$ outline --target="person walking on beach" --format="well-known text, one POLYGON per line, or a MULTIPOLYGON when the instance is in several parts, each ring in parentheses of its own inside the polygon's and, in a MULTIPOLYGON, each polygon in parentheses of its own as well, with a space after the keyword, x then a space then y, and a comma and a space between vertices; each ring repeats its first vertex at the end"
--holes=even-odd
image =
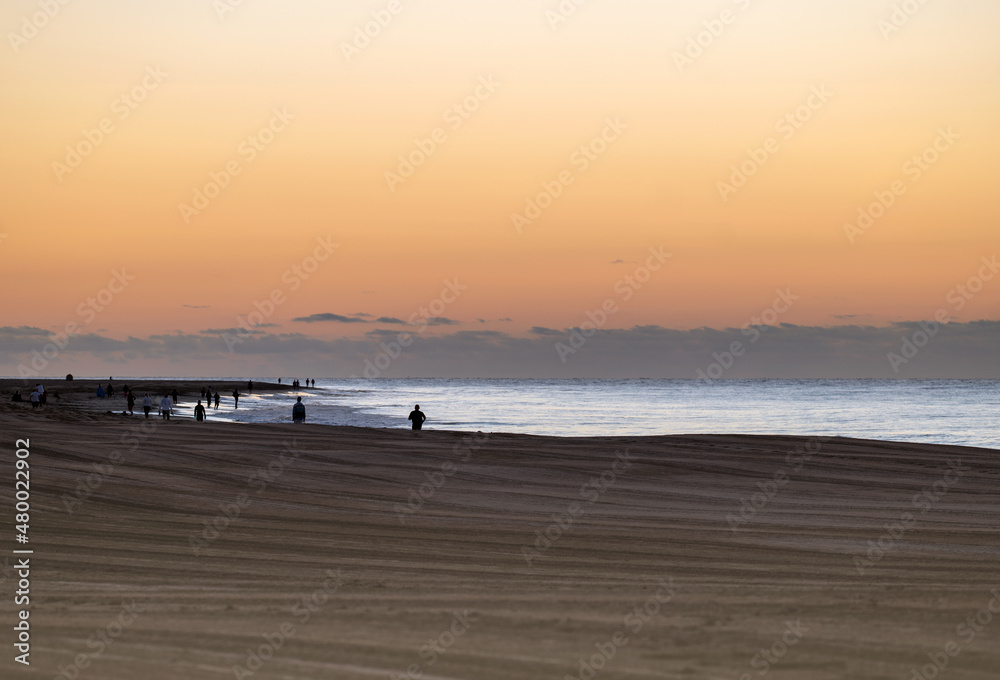
POLYGON ((202 404, 201 400, 198 400, 197 404, 194 410, 196 421, 201 422, 205 420, 207 416, 205 408, 202 404))
POLYGON ((111 382, 109 382, 106 389, 106 393, 108 397, 108 398, 112 398, 114 395, 114 390, 113 386, 111 382))
POLYGON ((171 410, 173 406, 173 403, 169 394, 163 397, 160 402, 160 413, 162 418, 168 421, 170 420, 171 410))
POLYGON ((239 408, 238 407, 238 400, 241 395, 240 394, 237 389, 234 389, 232 396, 233 396, 234 400, 234 410, 239 408))
POLYGON ((412 421, 412 430, 421 430, 426 417, 424 413, 420 409, 419 404, 416 404, 413 411, 409 415, 407 420, 412 421))
POLYGON ((298 397, 296 402, 293 406, 292 412, 293 422, 296 423, 304 423, 306 415, 306 410, 301 397, 298 397))
POLYGON ((178 392, 175 388, 172 392, 172 399, 175 404, 179 404, 179 396, 178 392))
POLYGON ((144 413, 146 419, 148 419, 152 406, 152 400, 148 393, 145 393, 142 404, 144 413))
POLYGON ((135 397, 133 392, 129 391, 127 394, 127 408, 131 415, 135 415, 134 414, 135 397))
POLYGON ((214 395, 214 405, 215 409, 218 409, 220 404, 220 395, 217 390, 214 395))

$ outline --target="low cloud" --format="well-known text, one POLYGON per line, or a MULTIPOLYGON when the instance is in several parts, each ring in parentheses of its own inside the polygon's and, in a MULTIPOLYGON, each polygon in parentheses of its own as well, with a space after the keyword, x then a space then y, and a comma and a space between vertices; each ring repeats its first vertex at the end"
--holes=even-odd
POLYGON ((320 313, 304 317, 292 318, 293 322, 315 323, 320 322, 351 323, 370 323, 360 316, 356 315, 348 316, 330 313, 320 313))
MULTIPOLYGON (((534 327, 524 338, 499 331, 458 330, 442 335, 421 334, 408 327, 374 329, 360 337, 320 338, 301 333, 260 332, 246 338, 231 355, 218 335, 177 333, 118 339, 95 333, 76 336, 48 369, 51 375, 69 372, 101 374, 105 365, 120 373, 149 374, 153 365, 178 375, 199 375, 198 366, 217 372, 219 365, 255 367, 272 364, 313 370, 320 362, 329 375, 358 375, 365 362, 384 350, 380 347, 408 335, 410 341, 384 375, 390 377, 694 378, 738 341, 747 349, 723 375, 728 378, 1000 378, 1000 320, 946 324, 895 374, 887 358, 888 352, 901 353, 903 341, 924 330, 918 321, 878 326, 855 325, 755 327, 760 339, 751 343, 748 329, 722 328, 671 329, 653 325, 597 330, 563 364, 555 349, 556 343, 570 344, 571 329, 534 327)), ((0 328, 0 372, 16 376, 18 363, 51 341, 51 331, 26 326, 0 328)))
POLYGON ((14 327, 6 326, 0 328, 0 337, 44 337, 54 335, 52 331, 35 327, 26 326, 14 327))

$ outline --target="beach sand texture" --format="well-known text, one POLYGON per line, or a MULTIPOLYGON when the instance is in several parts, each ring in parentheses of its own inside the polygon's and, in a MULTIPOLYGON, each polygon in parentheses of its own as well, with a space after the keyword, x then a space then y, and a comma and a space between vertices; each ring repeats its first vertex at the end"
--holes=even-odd
MULTIPOLYGON (((410 677, 471 680, 593 677, 610 680, 653 678, 806 680, 914 678, 912 671, 944 659, 941 679, 994 680, 1000 676, 1000 462, 993 450, 838 439, 725 435, 577 438, 305 426, 146 421, 78 410, 68 403, 36 413, 5 402, 0 410, 3 441, 2 505, 8 530, 0 563, 14 565, 13 450, 16 439, 31 439, 31 667, 16 664, 10 643, 0 663, 2 678, 174 679, 410 677)), ((7 568, 0 614, 6 639, 13 639, 15 574, 7 568)))

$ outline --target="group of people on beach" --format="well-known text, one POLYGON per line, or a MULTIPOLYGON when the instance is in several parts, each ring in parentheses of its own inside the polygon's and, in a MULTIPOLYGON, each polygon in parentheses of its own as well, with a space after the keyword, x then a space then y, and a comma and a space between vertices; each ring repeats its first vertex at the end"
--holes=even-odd
MULTIPOLYGON (((193 409, 195 421, 202 422, 207 421, 208 409, 213 405, 217 411, 221 402, 221 394, 210 385, 200 389, 200 397, 193 409)), ((175 407, 180 401, 180 394, 175 387, 171 392, 163 395, 159 402, 159 414, 162 419, 169 421, 175 407)), ((420 430, 427 418, 418 403, 407 417, 413 430, 420 430)), ((127 383, 120 388, 126 400, 126 410, 121 413, 134 415, 134 409, 137 398, 134 390, 127 383)), ((292 407, 292 419, 295 424, 305 423, 306 418, 306 407, 300 395, 292 407)), ((46 391, 42 384, 38 384, 32 392, 29 398, 33 408, 38 408, 46 403, 46 391)), ((113 398, 116 391, 111 377, 106 387, 98 386, 96 391, 98 398, 113 398)), ((144 393, 141 404, 145 418, 149 419, 153 406, 153 399, 149 393, 144 393)), ((243 396, 238 389, 234 389, 232 395, 234 402, 234 410, 238 409, 239 398, 243 396)), ((23 398, 19 390, 15 390, 12 401, 22 402, 23 398)), ((247 385, 247 392, 253 394, 253 380, 248 380, 247 385)), ((291 382, 292 388, 299 388, 302 384, 296 379, 291 382)), ((315 380, 307 379, 305 385, 315 387, 315 380)))
MULTIPOLYGON (((33 409, 36 409, 46 404, 47 398, 47 394, 43 385, 39 383, 36 386, 29 396, 29 400, 33 409)), ((15 390, 11 399, 12 402, 23 402, 24 400, 19 390, 15 390)))

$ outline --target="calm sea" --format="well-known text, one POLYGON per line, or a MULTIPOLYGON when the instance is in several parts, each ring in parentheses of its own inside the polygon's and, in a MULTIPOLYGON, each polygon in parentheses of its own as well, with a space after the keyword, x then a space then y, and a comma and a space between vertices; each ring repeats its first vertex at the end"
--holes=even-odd
POLYGON ((1000 448, 1000 381, 908 380, 737 380, 708 383, 690 380, 539 380, 421 379, 345 380, 317 380, 317 386, 294 393, 246 395, 238 411, 232 411, 232 398, 225 398, 219 411, 210 411, 210 417, 243 422, 289 422, 295 396, 303 396, 309 423, 398 428, 408 427, 406 416, 417 402, 428 417, 425 428, 570 436, 649 435, 691 433, 726 433, 824 435, 1000 448))

